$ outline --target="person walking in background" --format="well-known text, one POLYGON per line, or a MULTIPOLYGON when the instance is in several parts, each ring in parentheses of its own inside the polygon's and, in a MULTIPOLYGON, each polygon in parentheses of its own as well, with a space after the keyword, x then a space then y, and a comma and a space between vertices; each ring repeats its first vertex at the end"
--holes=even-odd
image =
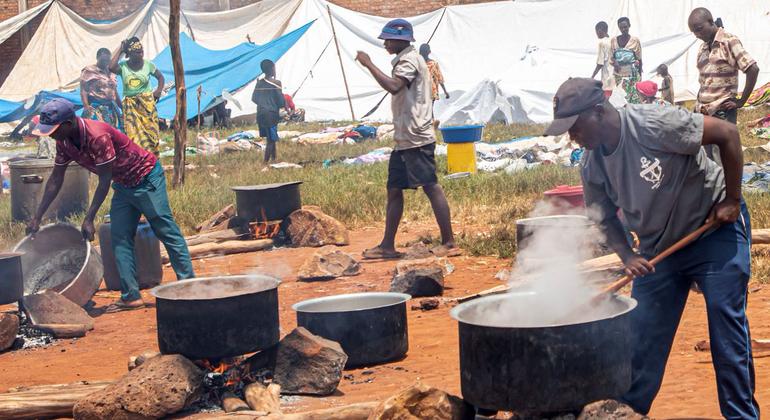
POLYGON ((614 69, 614 78, 617 86, 620 86, 626 94, 625 98, 630 103, 640 103, 639 95, 635 87, 636 82, 641 81, 642 67, 642 48, 639 39, 630 35, 629 32, 631 26, 629 17, 621 17, 617 22, 621 35, 611 39, 611 57, 610 61, 614 69))
POLYGON ((267 163, 277 159, 277 149, 276 144, 279 139, 277 125, 281 121, 280 113, 280 109, 286 107, 286 103, 285 98, 282 92, 282 85, 280 81, 276 79, 276 74, 275 63, 270 60, 263 60, 260 64, 261 69, 264 76, 258 80, 252 95, 252 102, 257 105, 257 121, 260 137, 266 138, 266 146, 264 156, 264 162, 267 163))
POLYGON ((65 172, 69 163, 75 162, 98 176, 98 183, 90 206, 86 213, 81 229, 85 240, 93 241, 95 231, 94 220, 109 191, 111 182, 114 191, 110 208, 112 246, 121 283, 121 298, 107 308, 108 313, 144 307, 136 277, 134 239, 140 218, 143 214, 158 238, 165 246, 172 266, 179 280, 195 277, 187 244, 173 217, 168 200, 165 177, 158 159, 150 152, 141 148, 128 137, 113 127, 103 122, 75 117, 73 103, 59 98, 50 101, 41 108, 39 116, 34 117, 33 135, 51 137, 56 140, 55 166, 46 184, 44 193, 35 216, 28 224, 27 232, 33 234, 38 231, 42 217, 63 186, 65 172))
POLYGON ((136 36, 122 42, 120 49, 113 54, 109 70, 120 76, 123 84, 123 124, 126 135, 144 149, 152 153, 157 157, 160 152, 159 148, 160 134, 156 102, 160 99, 165 82, 163 74, 158 70, 152 61, 144 59, 142 44, 136 36), (151 76, 156 77, 158 84, 153 91, 150 81, 151 76), (126 54, 127 60, 120 61, 121 56, 126 54))
POLYGON ((81 99, 83 106, 83 118, 101 121, 123 130, 121 101, 118 95, 116 76, 110 71, 111 53, 107 48, 100 48, 97 52, 96 57, 97 61, 95 65, 89 65, 81 71, 80 81, 81 99))
POLYGON ((697 65, 700 74, 699 78, 700 88, 697 96, 696 111, 708 115, 723 119, 735 124, 737 120, 737 109, 743 107, 754 89, 759 72, 759 68, 756 62, 743 47, 741 41, 734 35, 727 32, 716 24, 709 10, 702 8, 696 8, 691 12, 688 21, 689 30, 699 39, 703 41, 697 55, 697 65), (741 97, 737 98, 739 70, 746 74, 746 83, 741 97))
POLYGON ((660 64, 656 71, 657 73, 662 79, 662 82, 659 91, 663 100, 671 104, 674 104, 674 96, 673 79, 671 75, 669 74, 667 64, 660 64))
MULTIPOLYGON (((429 44, 422 44, 419 49, 419 53, 425 61, 430 75, 431 83, 431 95, 434 106, 436 101, 440 99, 439 86, 443 90, 446 100, 450 98, 444 83, 445 83, 443 74, 437 61, 430 58, 431 49, 429 44)), ((433 127, 437 128, 439 124, 439 121, 434 119, 433 127)))
POLYGON ((455 245, 448 202, 436 176, 435 147, 436 140, 433 128, 432 107, 432 82, 426 61, 411 44, 414 40, 412 24, 403 19, 396 19, 387 23, 378 38, 384 40, 384 47, 388 53, 396 56, 392 61, 393 69, 390 77, 373 64, 369 55, 361 51, 357 53, 356 60, 369 70, 380 86, 393 96, 391 102, 396 146, 390 157, 388 171, 385 231, 379 246, 363 251, 364 258, 399 258, 403 255, 395 250, 395 240, 403 210, 404 201, 403 190, 422 188, 429 199, 441 232, 442 244, 432 250, 434 254, 440 256, 460 255, 460 251, 455 245))
POLYGON ((597 56, 596 65, 592 74, 591 78, 595 78, 597 74, 601 73, 601 79, 604 92, 606 97, 611 96, 615 83, 612 72, 610 71, 611 49, 611 41, 608 32, 608 23, 601 21, 595 25, 595 31, 598 39, 597 56))

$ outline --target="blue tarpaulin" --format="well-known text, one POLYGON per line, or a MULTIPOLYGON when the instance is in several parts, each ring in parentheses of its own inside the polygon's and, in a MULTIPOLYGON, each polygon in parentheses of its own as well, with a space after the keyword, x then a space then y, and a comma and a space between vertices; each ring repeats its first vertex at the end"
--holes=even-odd
MULTIPOLYGON (((244 86, 261 75, 260 62, 266 59, 277 61, 301 38, 313 23, 313 21, 297 29, 263 45, 243 43, 227 50, 210 50, 199 45, 184 33, 180 33, 180 44, 185 73, 185 80, 187 92, 187 117, 191 118, 197 115, 197 87, 202 86, 201 103, 201 112, 205 111, 217 97, 221 96, 223 90, 232 92, 244 86)), ((54 97, 66 98, 75 104, 78 108, 82 107, 79 90, 67 92, 41 91, 32 101, 17 102, 0 99, 0 122, 16 121, 36 112, 38 106, 54 97)), ((173 83, 174 78, 170 47, 167 47, 152 60, 165 77, 167 83, 173 83)), ((172 119, 176 113, 175 92, 173 88, 157 102, 159 118, 172 119)), ((119 82, 119 91, 123 89, 119 82)))

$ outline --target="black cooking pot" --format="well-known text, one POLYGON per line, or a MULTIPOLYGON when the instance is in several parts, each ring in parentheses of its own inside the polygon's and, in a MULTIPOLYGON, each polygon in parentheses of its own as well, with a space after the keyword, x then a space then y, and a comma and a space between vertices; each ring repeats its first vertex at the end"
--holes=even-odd
POLYGON ((158 339, 160 351, 165 354, 181 354, 191 359, 217 359, 242 355, 271 347, 279 342, 278 300, 277 289, 280 281, 271 277, 259 275, 202 278, 180 281, 151 289, 156 299, 156 304, 158 339))
POLYGON ((0 253, 0 305, 12 303, 19 301, 23 295, 23 278, 21 260, 22 253, 0 253))
POLYGON ((527 313, 540 310, 533 303, 533 293, 513 292, 507 294, 485 297, 461 304, 451 311, 451 316, 459 321, 461 384, 463 398, 478 408, 543 413, 574 411, 593 401, 617 397, 629 390, 631 378, 631 362, 630 313, 636 306, 636 300, 618 296, 595 313, 587 313, 573 324, 539 326, 527 313))
POLYGON ((256 221, 272 221, 285 219, 293 212, 301 208, 300 186, 303 182, 291 182, 287 183, 267 184, 251 186, 237 186, 232 188, 236 196, 236 210, 237 216, 251 222, 256 221))
POLYGON ((348 357, 346 368, 369 366, 403 358, 408 350, 408 335, 406 309, 406 302, 412 297, 406 294, 383 292, 373 292, 338 295, 306 300, 292 306, 297 313, 297 324, 314 334, 339 343, 348 357))

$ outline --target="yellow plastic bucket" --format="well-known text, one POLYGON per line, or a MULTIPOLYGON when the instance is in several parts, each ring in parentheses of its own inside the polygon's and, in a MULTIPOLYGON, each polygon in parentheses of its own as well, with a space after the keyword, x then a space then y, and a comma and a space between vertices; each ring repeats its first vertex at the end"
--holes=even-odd
POLYGON ((447 165, 448 173, 451 174, 461 172, 476 173, 476 160, 475 143, 469 142, 467 143, 447 143, 447 165))

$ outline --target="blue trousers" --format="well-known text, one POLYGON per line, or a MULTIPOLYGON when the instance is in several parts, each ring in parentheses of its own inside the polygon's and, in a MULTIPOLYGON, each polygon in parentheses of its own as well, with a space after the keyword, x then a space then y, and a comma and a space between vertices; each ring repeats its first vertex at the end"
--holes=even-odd
POLYGON ((158 163, 137 187, 129 188, 113 182, 114 192, 110 210, 112 246, 121 283, 121 296, 124 301, 132 301, 140 298, 139 288, 136 276, 134 249, 134 238, 140 217, 143 213, 157 238, 163 243, 168 253, 171 264, 179 280, 195 277, 187 244, 172 215, 168 200, 165 177, 162 166, 158 163))
POLYGON ((750 222, 747 207, 742 203, 741 216, 736 223, 725 225, 671 256, 656 266, 656 273, 634 280, 632 294, 639 306, 631 313, 633 350, 632 387, 621 399, 639 413, 647 414, 660 388, 673 340, 693 282, 697 283, 703 293, 706 304, 712 360, 716 374, 718 395, 722 415, 728 419, 759 419, 759 407, 754 397, 755 381, 749 327, 746 315, 747 287, 750 275, 750 222))

